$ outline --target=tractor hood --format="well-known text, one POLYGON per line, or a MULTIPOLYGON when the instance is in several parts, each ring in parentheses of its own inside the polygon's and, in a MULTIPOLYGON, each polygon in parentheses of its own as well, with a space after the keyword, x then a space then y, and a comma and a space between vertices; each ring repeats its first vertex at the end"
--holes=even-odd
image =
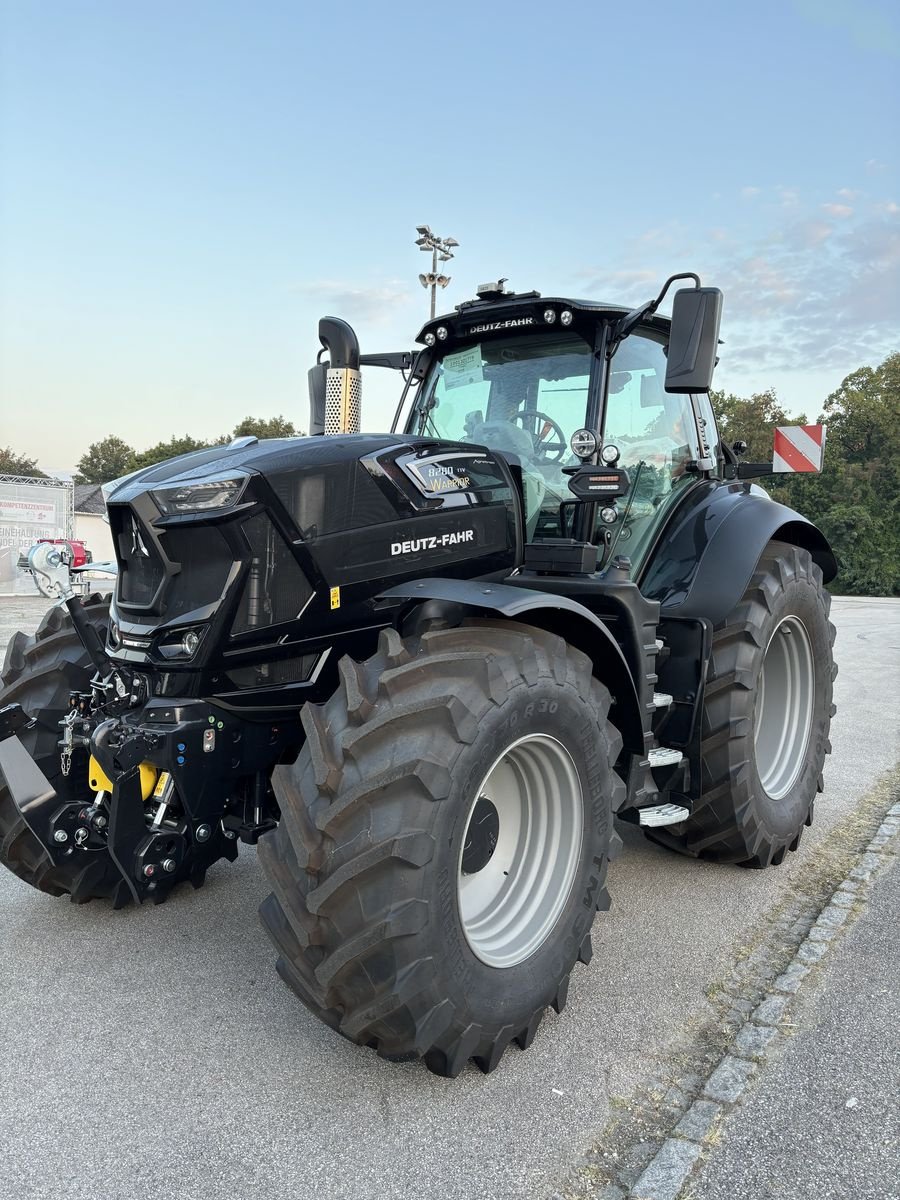
POLYGON ((299 642, 328 638, 349 625, 371 624, 375 598, 386 586, 430 573, 459 578, 503 577, 521 561, 522 520, 519 494, 505 459, 482 446, 392 434, 372 434, 251 441, 189 454, 135 473, 108 489, 107 504, 119 568, 108 651, 116 657, 172 670, 206 670, 241 687, 246 679, 257 680, 261 646, 282 657, 291 643, 304 671, 310 658, 299 642))
POLYGON ((188 453, 142 469, 113 482, 104 489, 107 503, 120 502, 160 484, 189 483, 220 476, 232 470, 265 473, 273 469, 296 468, 300 463, 348 461, 397 441, 396 435, 356 435, 351 446, 348 438, 331 438, 326 442, 320 437, 299 437, 276 439, 243 438, 233 443, 188 453))

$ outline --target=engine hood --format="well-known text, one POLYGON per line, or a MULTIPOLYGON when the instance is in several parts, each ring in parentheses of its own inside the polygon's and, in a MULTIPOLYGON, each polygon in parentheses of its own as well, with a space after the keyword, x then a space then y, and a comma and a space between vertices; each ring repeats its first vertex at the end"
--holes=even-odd
POLYGON ((225 445, 193 452, 147 467, 115 481, 105 489, 106 503, 128 502, 138 495, 164 484, 168 486, 222 476, 232 470, 263 474, 280 474, 286 471, 351 462, 378 452, 403 440, 394 434, 362 434, 326 438, 319 436, 260 440, 241 446, 225 445))

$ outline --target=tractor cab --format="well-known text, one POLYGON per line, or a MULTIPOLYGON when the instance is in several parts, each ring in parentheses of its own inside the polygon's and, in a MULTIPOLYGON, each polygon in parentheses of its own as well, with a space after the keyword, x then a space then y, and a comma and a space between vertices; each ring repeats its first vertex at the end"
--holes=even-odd
POLYGON ((485 446, 503 454, 521 480, 526 543, 572 538, 597 546, 600 565, 620 552, 638 568, 686 486, 718 469, 718 441, 707 395, 715 357, 721 294, 715 289, 692 289, 675 293, 688 298, 676 325, 655 313, 669 283, 656 300, 634 311, 612 305, 504 292, 502 282, 479 289, 479 298, 426 325, 417 339, 424 348, 413 372, 420 385, 401 410, 405 433, 485 446), (605 503, 573 494, 572 478, 584 464, 618 468, 626 490, 605 503), (668 351, 675 336, 678 360, 668 351), (685 351, 695 357, 685 370, 685 351))

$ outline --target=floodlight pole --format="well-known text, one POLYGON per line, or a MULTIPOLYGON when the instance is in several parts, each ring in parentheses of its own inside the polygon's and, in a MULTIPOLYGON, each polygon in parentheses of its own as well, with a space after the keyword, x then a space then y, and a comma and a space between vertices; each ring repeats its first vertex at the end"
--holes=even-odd
POLYGON ((450 277, 438 272, 438 261, 439 255, 442 262, 451 260, 454 256, 453 249, 459 246, 454 238, 442 238, 432 232, 428 225, 419 225, 416 230, 420 235, 415 244, 423 251, 432 250, 432 268, 430 273, 418 276, 422 286, 430 290, 430 319, 434 319, 436 312, 436 292, 439 285, 443 289, 450 283, 450 277))
POLYGON ((433 258, 430 288, 430 319, 434 320, 436 313, 437 266, 437 257, 438 253, 436 244, 433 248, 433 258))

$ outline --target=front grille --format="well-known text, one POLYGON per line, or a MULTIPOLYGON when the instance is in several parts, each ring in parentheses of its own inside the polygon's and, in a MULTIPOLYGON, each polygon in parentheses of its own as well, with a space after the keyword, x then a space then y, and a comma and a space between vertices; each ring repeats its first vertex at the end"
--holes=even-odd
POLYGON ((152 606, 157 616, 164 612, 168 619, 220 602, 235 558, 226 538, 218 527, 203 524, 171 527, 154 530, 144 525, 138 512, 125 505, 110 506, 110 520, 120 566, 117 596, 120 603, 127 608, 145 609, 152 606))
POLYGON ((267 663, 257 664, 230 670, 226 676, 235 688, 240 689, 275 686, 306 681, 313 671, 318 656, 314 654, 267 663))
POLYGON ((234 561, 234 556, 221 530, 210 524, 165 529, 160 533, 163 552, 170 561, 180 565, 181 570, 173 579, 165 598, 165 611, 168 619, 219 602, 226 588, 228 577, 234 561))
POLYGON ((122 506, 111 506, 110 515, 120 568, 118 583, 118 597, 123 604, 144 607, 152 604, 165 576, 163 564, 152 541, 142 530, 139 522, 132 510, 122 506))
POLYGON ((243 523, 242 530, 249 544, 251 558, 238 609, 232 627, 232 635, 296 619, 312 594, 312 588, 286 542, 265 514, 260 514, 243 523))

